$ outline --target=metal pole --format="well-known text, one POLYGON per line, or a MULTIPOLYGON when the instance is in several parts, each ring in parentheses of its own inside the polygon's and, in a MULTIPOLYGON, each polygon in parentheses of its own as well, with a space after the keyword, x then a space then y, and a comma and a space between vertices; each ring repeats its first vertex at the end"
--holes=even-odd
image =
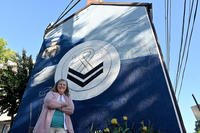
POLYGON ((192 96, 200 112, 200 107, 194 95, 192 93, 192 96))

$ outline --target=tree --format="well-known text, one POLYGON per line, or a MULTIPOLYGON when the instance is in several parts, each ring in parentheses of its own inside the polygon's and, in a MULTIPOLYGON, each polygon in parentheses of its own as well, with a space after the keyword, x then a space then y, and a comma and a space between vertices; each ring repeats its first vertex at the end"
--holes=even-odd
POLYGON ((4 39, 0 38, 0 64, 4 64, 5 63, 9 60, 14 61, 16 56, 16 53, 12 50, 8 48, 6 48, 7 44, 7 43, 4 39))
POLYGON ((6 114, 11 117, 11 125, 12 125, 14 118, 15 114, 16 114, 20 103, 30 75, 33 65, 32 56, 27 57, 25 49, 24 51, 23 49, 21 57, 20 55, 17 55, 16 62, 15 60, 16 66, 6 66, 6 68, 2 69, 0 69, 0 115, 4 113, 8 113, 6 114), (12 68, 15 67, 15 69, 12 68))
POLYGON ((195 121, 195 133, 200 133, 200 120, 196 120, 198 121, 195 121))

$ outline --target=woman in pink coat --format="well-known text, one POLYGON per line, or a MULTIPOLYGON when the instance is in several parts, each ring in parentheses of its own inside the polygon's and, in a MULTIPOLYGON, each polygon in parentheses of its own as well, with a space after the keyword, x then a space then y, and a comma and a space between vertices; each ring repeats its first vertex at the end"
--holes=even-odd
POLYGON ((69 95, 69 91, 67 81, 63 79, 59 79, 61 80, 58 80, 53 88, 50 92, 48 92, 44 99, 44 102, 42 110, 38 120, 34 128, 33 133, 74 133, 73 126, 70 117, 74 110, 74 105, 72 100, 70 96, 69 95))

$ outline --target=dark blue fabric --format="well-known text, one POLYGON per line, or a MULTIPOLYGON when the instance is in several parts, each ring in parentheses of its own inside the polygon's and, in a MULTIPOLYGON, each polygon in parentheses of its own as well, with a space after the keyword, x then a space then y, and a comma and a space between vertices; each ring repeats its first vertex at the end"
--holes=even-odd
POLYGON ((88 132, 93 122, 94 129, 102 129, 106 127, 107 121, 117 117, 120 121, 125 114, 128 117, 129 124, 130 125, 134 123, 139 126, 141 121, 147 123, 151 122, 154 129, 158 129, 162 132, 167 133, 179 133, 180 131, 174 111, 165 79, 159 61, 158 57, 154 56, 148 56, 146 57, 138 58, 131 60, 125 60, 121 61, 121 67, 120 72, 117 78, 110 88, 100 95, 92 99, 79 102, 75 101, 75 105, 76 109, 74 114, 72 118, 76 133, 88 133, 88 132))
MULTIPOLYGON (((139 126, 141 121, 147 123, 151 122, 153 127, 159 130, 164 133, 179 133, 180 131, 176 116, 174 107, 173 107, 171 98, 169 93, 170 91, 167 85, 167 79, 165 79, 158 55, 153 55, 149 56, 141 57, 127 60, 121 60, 120 72, 117 78, 109 88, 104 92, 98 96, 88 100, 80 101, 74 101, 75 107, 75 113, 71 116, 75 132, 76 133, 88 133, 92 123, 95 129, 102 129, 106 127, 106 121, 110 121, 112 118, 116 118, 121 119, 124 114, 128 117, 129 126, 133 123, 137 126, 139 126)), ((28 86, 25 92, 16 117, 13 125, 11 128, 11 133, 27 133, 30 127, 34 127, 35 124, 39 116, 41 109, 42 109, 43 99, 45 95, 51 88, 54 84, 54 72, 46 79, 42 82, 37 84, 38 85, 33 86, 34 80, 34 75, 39 72, 44 68, 49 66, 56 65, 65 54, 69 50, 85 40, 81 40, 77 44, 72 44, 70 38, 60 37, 62 38, 59 43, 61 50, 56 56, 48 59, 44 59, 40 57, 44 49, 45 43, 49 42, 45 39, 36 62, 33 72, 29 81, 28 86)))

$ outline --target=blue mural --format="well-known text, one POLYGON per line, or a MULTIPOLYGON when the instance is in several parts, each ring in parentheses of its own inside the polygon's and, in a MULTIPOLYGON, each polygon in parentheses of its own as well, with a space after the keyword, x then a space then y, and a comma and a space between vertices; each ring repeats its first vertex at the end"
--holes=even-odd
POLYGON ((180 133, 185 132, 180 113, 174 96, 173 91, 168 74, 163 63, 161 51, 156 39, 155 32, 152 27, 151 18, 149 18, 150 13, 146 6, 111 4, 106 5, 101 4, 99 5, 92 5, 75 14, 71 17, 65 20, 56 27, 45 34, 44 40, 40 50, 30 79, 15 120, 10 132, 22 133, 26 133, 33 128, 39 116, 41 110, 44 97, 58 79, 63 78, 68 80, 70 90, 70 94, 75 104, 75 112, 71 115, 72 121, 74 127, 75 133, 88 133, 92 124, 95 129, 102 129, 106 127, 106 121, 115 118, 120 118, 125 115, 129 120, 129 126, 133 123, 137 125, 142 121, 147 123, 151 122, 154 128, 159 130, 164 133, 180 133))

